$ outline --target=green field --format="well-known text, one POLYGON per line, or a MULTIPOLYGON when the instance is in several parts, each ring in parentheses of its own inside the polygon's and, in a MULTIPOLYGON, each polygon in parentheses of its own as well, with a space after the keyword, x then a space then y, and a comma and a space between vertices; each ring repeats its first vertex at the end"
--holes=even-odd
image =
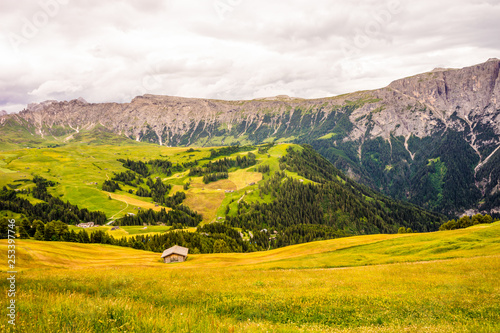
MULTIPOLYGON (((421 234, 372 235, 309 243, 263 252, 243 254, 220 254, 190 255, 187 262, 169 265, 161 263, 160 254, 106 245, 17 240, 17 332, 499 332, 500 326, 500 222, 488 225, 479 225, 465 229, 421 234)), ((0 242, 2 271, 6 271, 6 240, 0 242)), ((0 314, 5 318, 6 298, 2 298, 0 314)), ((2 288, 7 288, 7 279, 1 279, 2 288)), ((2 331, 7 331, 7 325, 2 323, 2 331)))
MULTIPOLYGON (((122 190, 111 193, 102 190, 103 181, 112 178, 114 173, 127 171, 117 159, 128 159, 146 161, 152 159, 167 159, 173 163, 183 163, 209 158, 211 146, 190 151, 186 148, 175 148, 144 144, 137 144, 121 146, 103 145, 89 145, 75 143, 56 148, 22 149, 0 152, 0 187, 11 185, 21 189, 33 187, 34 183, 22 181, 32 179, 35 174, 58 183, 55 187, 49 189, 50 194, 92 211, 97 210, 103 211, 109 219, 118 219, 129 213, 137 213, 137 208, 158 210, 162 208, 152 203, 150 198, 139 197, 127 191, 133 187, 122 184, 122 190)), ((186 205, 203 215, 203 223, 215 221, 217 210, 225 210, 224 200, 229 194, 225 191, 239 191, 262 179, 262 174, 254 171, 255 166, 245 169, 230 170, 229 178, 206 184, 202 183, 202 177, 193 177, 190 181, 191 187, 185 191, 182 185, 190 180, 187 171, 177 173, 168 177, 160 174, 152 175, 162 177, 164 182, 174 185, 171 194, 178 191, 186 193, 186 205)), ((269 154, 257 154, 257 148, 253 151, 257 156, 258 164, 269 164, 272 172, 279 170, 278 158, 286 153, 287 143, 270 148, 269 154)), ((245 155, 247 152, 233 154, 227 157, 233 158, 238 155, 245 155)), ((26 196, 32 203, 38 202, 32 196, 26 196)))

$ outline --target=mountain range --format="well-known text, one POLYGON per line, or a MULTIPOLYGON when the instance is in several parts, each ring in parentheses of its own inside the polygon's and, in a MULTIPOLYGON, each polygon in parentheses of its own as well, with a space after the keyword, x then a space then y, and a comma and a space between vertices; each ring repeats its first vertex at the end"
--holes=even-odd
POLYGON ((5 149, 44 146, 51 144, 61 145, 80 140, 97 140, 104 135, 117 141, 130 139, 167 146, 212 146, 274 142, 306 143, 310 145, 351 178, 397 199, 406 200, 430 210, 450 215, 477 212, 500 214, 500 59, 491 59, 484 63, 460 69, 437 68, 429 72, 394 81, 385 88, 317 99, 305 99, 283 96, 241 101, 230 101, 150 95, 138 96, 129 103, 89 103, 81 98, 70 101, 48 101, 30 105, 20 113, 0 116, 0 145, 5 149))

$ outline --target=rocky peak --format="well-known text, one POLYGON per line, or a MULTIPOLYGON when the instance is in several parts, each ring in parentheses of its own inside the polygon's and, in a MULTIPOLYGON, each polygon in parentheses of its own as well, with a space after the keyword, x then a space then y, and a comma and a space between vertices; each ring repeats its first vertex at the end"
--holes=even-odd
POLYGON ((48 100, 38 103, 31 103, 27 105, 27 109, 28 111, 37 112, 43 111, 45 108, 49 106, 53 103, 58 103, 58 101, 56 100, 48 100))
POLYGON ((445 113, 445 116, 449 117, 456 111, 462 116, 466 116, 466 113, 473 113, 482 112, 486 107, 491 106, 497 109, 500 108, 500 80, 499 76, 500 60, 492 58, 485 63, 461 69, 440 69, 395 81, 390 84, 389 88, 429 106, 434 109, 445 113))
POLYGON ((77 99, 75 100, 83 104, 88 104, 88 103, 84 98, 80 97, 77 99))

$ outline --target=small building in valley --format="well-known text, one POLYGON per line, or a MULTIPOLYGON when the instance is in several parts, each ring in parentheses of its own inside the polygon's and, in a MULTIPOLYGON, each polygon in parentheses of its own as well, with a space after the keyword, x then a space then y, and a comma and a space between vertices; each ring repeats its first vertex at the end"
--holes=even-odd
POLYGON ((161 257, 165 263, 180 262, 184 262, 187 258, 188 252, 189 250, 190 249, 176 245, 166 250, 165 250, 162 255, 161 257))
POLYGON ((86 228, 94 227, 94 225, 95 227, 94 222, 88 222, 86 223, 81 223, 77 225, 77 227, 86 228))

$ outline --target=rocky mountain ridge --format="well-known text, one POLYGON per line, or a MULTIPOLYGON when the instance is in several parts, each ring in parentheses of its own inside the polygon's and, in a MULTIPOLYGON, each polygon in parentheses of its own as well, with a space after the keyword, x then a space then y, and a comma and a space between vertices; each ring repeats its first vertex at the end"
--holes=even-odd
MULTIPOLYGON (((129 103, 88 103, 81 98, 67 102, 47 101, 37 104, 30 104, 27 109, 11 117, 26 120, 34 125, 39 135, 49 135, 53 126, 60 126, 70 133, 82 128, 89 129, 99 124, 113 131, 138 140, 143 140, 150 127, 158 138, 147 138, 147 140, 166 145, 181 145, 175 138, 181 137, 188 131, 199 128, 210 136, 217 130, 213 125, 226 125, 225 135, 230 136, 233 125, 246 121, 246 129, 255 127, 252 133, 266 125, 272 129, 271 134, 275 134, 280 126, 287 125, 276 121, 288 114, 292 119, 295 111, 301 110, 301 121, 308 112, 316 115, 310 125, 321 124, 335 107, 361 102, 359 106, 349 117, 355 127, 349 136, 349 140, 358 140, 365 136, 368 125, 360 117, 372 115, 368 137, 406 136, 410 134, 420 137, 431 135, 436 129, 443 126, 461 130, 478 122, 494 124, 495 133, 500 134, 500 116, 497 111, 500 107, 500 59, 490 59, 486 63, 461 69, 444 69, 421 74, 392 82, 389 86, 378 90, 360 92, 334 97, 307 100, 285 96, 241 101, 229 101, 150 95, 138 96, 129 103), (266 116, 270 116, 270 121, 266 121, 266 116)), ((237 137, 249 133, 244 130, 237 137)))

